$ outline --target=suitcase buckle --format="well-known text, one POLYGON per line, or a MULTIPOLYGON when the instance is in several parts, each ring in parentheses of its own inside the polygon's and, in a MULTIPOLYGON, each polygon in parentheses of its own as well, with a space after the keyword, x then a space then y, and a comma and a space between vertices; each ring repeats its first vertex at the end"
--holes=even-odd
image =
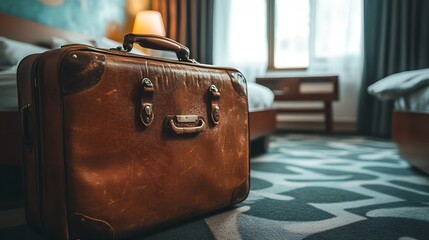
POLYGON ((140 119, 143 124, 147 127, 148 126, 152 123, 153 119, 153 105, 149 103, 144 103, 141 107, 140 115, 140 119))
POLYGON ((141 87, 142 91, 140 99, 140 106, 139 117, 140 121, 144 127, 148 127, 153 121, 154 117, 153 108, 153 104, 151 103, 153 94, 154 92, 154 86, 150 79, 146 78, 144 78, 141 83, 141 87))
POLYGON ((213 84, 212 84, 209 89, 211 101, 211 114, 210 114, 212 122, 216 125, 220 124, 219 123, 220 117, 220 113, 219 102, 220 94, 218 88, 213 84))

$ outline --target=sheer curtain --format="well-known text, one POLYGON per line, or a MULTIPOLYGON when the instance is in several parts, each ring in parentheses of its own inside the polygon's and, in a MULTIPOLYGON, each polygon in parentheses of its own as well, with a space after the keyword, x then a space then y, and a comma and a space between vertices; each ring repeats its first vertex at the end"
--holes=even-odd
POLYGON ((362 18, 362 0, 312 0, 313 12, 311 21, 313 25, 311 37, 310 41, 312 46, 313 51, 311 51, 309 73, 320 73, 335 74, 339 75, 340 83, 340 101, 334 104, 334 116, 337 120, 349 122, 356 122, 358 107, 359 90, 362 82, 363 63, 362 18))
POLYGON ((340 101, 334 105, 334 118, 338 120, 355 122, 357 109, 358 95, 362 74, 362 0, 309 0, 311 8, 310 13, 310 65, 307 70, 299 72, 281 71, 267 72, 268 61, 267 22, 266 0, 216 0, 215 4, 214 17, 214 64, 236 67, 244 74, 248 81, 253 82, 257 76, 295 74, 337 74, 340 78, 340 101))
POLYGON ((255 77, 264 75, 267 68, 267 59, 268 55, 267 36, 266 30, 267 26, 266 21, 266 5, 265 0, 216 0, 214 8, 214 24, 213 61, 215 65, 234 67, 240 70, 244 75, 248 81, 255 82, 255 77))

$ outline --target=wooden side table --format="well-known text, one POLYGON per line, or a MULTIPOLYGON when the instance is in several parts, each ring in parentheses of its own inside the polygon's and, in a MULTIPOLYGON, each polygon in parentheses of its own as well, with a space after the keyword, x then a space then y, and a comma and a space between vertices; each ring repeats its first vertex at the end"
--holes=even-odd
POLYGON ((333 117, 332 102, 338 100, 339 92, 338 81, 338 76, 298 76, 296 77, 267 77, 257 78, 256 82, 269 88, 275 93, 275 102, 292 101, 323 101, 324 105, 323 108, 287 108, 283 107, 277 108, 277 113, 294 113, 305 114, 307 113, 312 114, 317 113, 324 114, 325 122, 325 129, 327 133, 333 133, 333 117), (330 86, 328 90, 324 88, 319 90, 317 89, 306 90, 306 86, 310 86, 312 85, 316 86, 321 84, 330 86))

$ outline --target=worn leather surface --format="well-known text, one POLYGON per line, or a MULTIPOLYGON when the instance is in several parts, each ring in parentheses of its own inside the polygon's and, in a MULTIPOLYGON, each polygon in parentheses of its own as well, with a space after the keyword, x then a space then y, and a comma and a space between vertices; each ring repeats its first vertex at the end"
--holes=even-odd
POLYGON ((39 165, 36 161, 38 152, 38 144, 35 120, 36 116, 35 111, 35 101, 33 91, 34 81, 33 83, 34 73, 32 70, 34 68, 33 63, 37 59, 38 55, 30 55, 21 61, 17 75, 18 82, 17 80, 19 99, 19 121, 21 124, 20 129, 20 133, 22 137, 25 135, 24 131, 28 131, 29 144, 28 147, 24 139, 21 140, 21 147, 23 158, 24 175, 26 202, 26 215, 27 221, 32 223, 31 225, 34 230, 38 232, 42 230, 41 222, 40 201, 38 197, 39 187, 39 165), (23 110, 28 106, 28 115, 24 116, 23 110), (22 124, 28 124, 27 126, 23 126, 22 124), (25 116, 29 119, 24 119, 25 116))
POLYGON ((102 51, 82 46, 72 46, 54 54, 58 57, 49 69, 37 69, 57 79, 43 86, 40 117, 44 123, 41 129, 41 144, 44 154, 42 161, 44 168, 42 186, 48 190, 40 192, 40 200, 44 210, 40 213, 45 222, 45 232, 52 231, 52 227, 59 228, 67 237, 83 239, 108 238, 122 239, 144 231, 223 208, 243 200, 247 196, 249 188, 248 112, 245 90, 236 78, 237 70, 144 57, 112 51, 102 51), (203 132, 177 135, 166 127, 165 120, 168 115, 196 115, 207 123, 203 132), (153 122, 147 127, 139 123, 142 78, 149 78, 154 86, 152 100, 154 117, 153 122), (213 84, 219 89, 220 95, 218 102, 221 117, 217 125, 211 121, 211 103, 208 88, 213 84), (52 223, 52 219, 59 219, 58 224, 67 225, 63 228, 52 223), (56 148, 52 153, 47 152, 47 147, 56 148), (63 207, 67 218, 62 219, 63 207), (87 57, 95 51, 96 57, 87 57), (47 168, 51 161, 57 162, 47 168), (82 85, 87 79, 90 84, 82 85), (61 65, 67 63, 75 66, 61 65), (84 61, 77 61, 82 57, 84 61), (46 171, 60 171, 54 173, 46 171))
POLYGON ((19 104, 20 109, 24 106, 31 104, 31 126, 33 142, 32 147, 29 151, 23 148, 23 156, 25 177, 26 207, 27 222, 35 230, 55 239, 68 239, 67 208, 67 199, 64 160, 64 154, 62 102, 62 96, 57 68, 66 49, 56 49, 40 55, 34 55, 23 60, 19 66, 17 78, 18 82, 19 104))

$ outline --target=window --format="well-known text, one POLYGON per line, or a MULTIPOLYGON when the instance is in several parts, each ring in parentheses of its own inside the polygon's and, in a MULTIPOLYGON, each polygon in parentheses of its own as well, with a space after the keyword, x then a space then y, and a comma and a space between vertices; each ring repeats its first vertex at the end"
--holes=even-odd
POLYGON ((240 70, 249 81, 254 81, 256 77, 268 74, 278 74, 270 70, 287 70, 298 69, 303 70, 307 73, 339 73, 343 76, 341 81, 357 82, 360 75, 357 71, 361 71, 361 48, 362 0, 216 0, 214 15, 214 64, 234 67, 240 70))
POLYGON ((227 34, 229 43, 224 53, 233 62, 239 62, 243 59, 247 59, 247 61, 253 61, 258 62, 260 58, 265 56, 267 54, 266 43, 266 33, 262 34, 255 34, 255 29, 266 29, 266 11, 260 11, 265 9, 265 0, 253 0, 252 4, 248 4, 248 0, 234 0, 229 3, 231 4, 230 8, 239 10, 230 15, 234 17, 232 21, 230 16, 224 20, 231 20, 227 24, 229 26, 227 34), (256 44, 258 47, 254 48, 256 44))
POLYGON ((310 0, 302 0, 298 1, 294 0, 267 0, 268 17, 269 63, 268 65, 269 69, 304 69, 308 67, 310 57, 309 53, 310 43, 310 0))
POLYGON ((214 65, 233 67, 239 69, 249 82, 254 82, 257 77, 293 75, 332 74, 338 75, 340 79, 340 102, 334 104, 335 119, 343 121, 355 121, 357 110, 357 105, 362 74, 363 57, 362 52, 362 0, 216 0, 214 15, 214 65), (274 38, 274 32, 286 31, 285 40, 282 33, 276 33, 278 39, 276 44, 274 38), (277 25, 274 24, 276 15, 279 18, 287 18, 288 20, 277 20, 277 25), (288 71, 299 68, 305 71, 288 71), (287 68, 288 72, 280 71, 287 68))
POLYGON ((268 55, 267 33, 266 31, 267 25, 266 18, 267 20, 266 0, 216 0, 214 3, 215 10, 214 11, 213 58, 214 65, 233 67, 239 69, 245 76, 248 81, 255 81, 255 77, 264 75, 267 69, 268 55))

